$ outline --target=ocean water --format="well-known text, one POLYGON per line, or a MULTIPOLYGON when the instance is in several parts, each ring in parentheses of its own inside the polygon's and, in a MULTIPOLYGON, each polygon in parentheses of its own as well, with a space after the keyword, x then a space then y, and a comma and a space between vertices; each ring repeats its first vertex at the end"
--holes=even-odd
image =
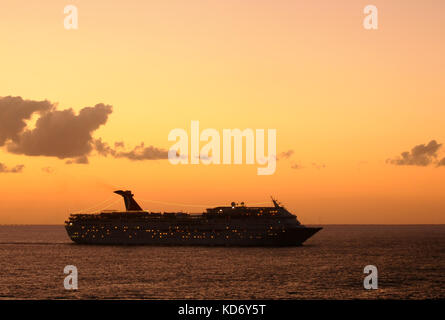
POLYGON ((328 299, 418 299, 445 298, 445 225, 428 226, 424 225, 399 226, 375 225, 334 226, 330 224, 300 247, 270 248, 176 247, 151 247, 87 246, 72 244, 62 226, 0 226, 0 299, 328 299), (63 282, 65 276, 63 272, 65 265, 75 265, 79 273, 79 291, 68 291, 64 289, 63 282), (367 265, 375 265, 378 269, 378 290, 365 290, 363 286, 363 268, 367 265))

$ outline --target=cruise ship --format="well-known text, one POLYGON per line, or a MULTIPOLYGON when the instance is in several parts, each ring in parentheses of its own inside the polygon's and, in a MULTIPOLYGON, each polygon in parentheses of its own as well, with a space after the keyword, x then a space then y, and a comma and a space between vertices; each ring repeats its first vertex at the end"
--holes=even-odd
POLYGON ((208 209, 200 214, 191 214, 180 212, 168 212, 160 213, 144 211, 134 199, 131 191, 118 190, 113 192, 122 196, 124 200, 126 211, 118 211, 110 210, 92 214, 71 214, 65 223, 65 227, 71 240, 78 244, 115 245, 169 245, 180 246, 184 245, 209 246, 298 246, 322 229, 321 227, 306 227, 299 222, 296 216, 292 214, 276 200, 272 198, 273 206, 265 207, 250 207, 242 203, 238 204, 233 201, 230 206, 220 206, 208 209))

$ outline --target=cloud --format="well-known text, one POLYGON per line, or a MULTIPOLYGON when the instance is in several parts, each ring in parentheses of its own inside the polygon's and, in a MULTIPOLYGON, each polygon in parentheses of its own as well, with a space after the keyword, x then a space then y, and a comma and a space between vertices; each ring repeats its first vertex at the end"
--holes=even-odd
POLYGON ((439 166, 443 159, 439 162, 436 161, 438 155, 437 152, 441 148, 442 144, 437 143, 434 139, 427 144, 428 145, 422 144, 418 145, 412 148, 410 152, 406 151, 401 153, 401 156, 393 159, 388 159, 387 163, 400 166, 427 166, 431 164, 435 163, 439 166))
POLYGON ((88 164, 89 162, 88 158, 86 157, 88 156, 81 156, 79 157, 74 159, 68 160, 64 163, 69 164, 88 164))
POLYGON ((27 129, 14 141, 7 145, 7 150, 12 153, 21 154, 32 156, 48 156, 57 157, 61 159, 70 158, 84 157, 90 153, 93 147, 92 145, 93 139, 91 134, 102 125, 106 123, 108 116, 112 111, 112 106, 103 104, 98 104, 93 107, 84 107, 77 116, 72 109, 62 110, 63 111, 54 110, 44 113, 37 121, 34 129, 27 129))
POLYGON ((50 167, 43 167, 42 170, 43 171, 47 173, 54 173, 55 169, 54 171, 54 168, 50 167))
POLYGON ((445 166, 445 158, 444 158, 438 162, 437 164, 438 168, 440 166, 445 166))
POLYGON ((327 167, 325 166, 327 165, 323 164, 312 163, 312 166, 317 169, 322 169, 327 167))
MULTIPOLYGON (((311 163, 311 166, 316 169, 322 169, 326 168, 326 165, 322 163, 323 164, 311 163)), ((305 166, 295 163, 294 162, 291 166, 291 169, 302 169, 306 168, 305 166)))
POLYGON ((143 142, 138 146, 136 146, 133 150, 126 152, 125 151, 117 152, 114 156, 117 158, 126 158, 132 160, 149 160, 168 159, 168 150, 163 149, 152 146, 145 147, 143 142))
POLYGON ((118 148, 113 149, 107 142, 103 142, 101 138, 94 140, 94 147, 97 152, 102 156, 106 156, 110 155, 116 158, 125 158, 136 161, 139 160, 151 160, 168 159, 168 150, 163 149, 152 146, 146 147, 143 142, 139 145, 128 151, 119 151, 118 149, 124 146, 124 142, 116 142, 114 146, 118 148))
POLYGON ((114 144, 115 148, 124 148, 125 146, 125 145, 123 141, 119 141, 121 142, 115 142, 114 144))
MULTIPOLYGON (((198 159, 206 161, 212 161, 212 159, 213 159, 211 155, 210 156, 206 154, 199 154, 201 155, 194 157, 197 159, 198 159)), ((178 154, 177 152, 177 156, 179 156, 178 154)))
MULTIPOLYGON (((106 142, 103 142, 101 138, 94 140, 94 147, 95 149, 100 155, 105 156, 109 155, 114 155, 116 154, 116 150, 112 149, 106 142)), ((115 144, 116 146, 116 143, 115 144)))
POLYGON ((0 146, 4 146, 7 140, 18 141, 20 135, 26 126, 26 120, 29 120, 34 113, 42 113, 51 110, 55 106, 48 101, 39 101, 25 100, 20 97, 14 97, 8 96, 6 97, 0 97, 0 146))
POLYGON ((16 166, 12 168, 8 168, 5 164, 1 163, 0 164, 0 173, 21 173, 23 170, 25 166, 23 165, 16 165, 16 166))
POLYGON ((151 146, 146 146, 142 143, 131 150, 125 150, 125 145, 123 141, 114 142, 114 149, 100 138, 94 139, 93 134, 100 126, 105 125, 112 110, 112 106, 101 103, 91 107, 85 107, 77 114, 71 109, 57 110, 57 105, 46 101, 39 101, 25 100, 20 97, 9 97, 0 97, 0 147, 5 146, 7 151, 16 154, 31 156, 41 156, 56 157, 60 159, 67 159, 66 164, 89 164, 88 157, 94 149, 99 155, 106 156, 110 155, 116 158, 126 158, 130 160, 145 160, 168 159, 168 150, 151 146), (27 122, 36 113, 40 115, 33 128, 27 127, 27 122))
POLYGON ((281 152, 277 158, 277 160, 284 159, 288 159, 294 154, 294 150, 287 150, 289 151, 281 152))

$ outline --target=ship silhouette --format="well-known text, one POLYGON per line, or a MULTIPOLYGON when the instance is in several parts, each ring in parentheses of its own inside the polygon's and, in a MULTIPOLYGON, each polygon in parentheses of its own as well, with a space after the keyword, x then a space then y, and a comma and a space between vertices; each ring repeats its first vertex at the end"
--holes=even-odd
POLYGON ((299 222, 296 216, 292 214, 274 198, 272 198, 273 207, 249 207, 242 203, 238 204, 233 201, 230 206, 221 206, 207 209, 201 214, 191 214, 180 212, 172 212, 156 213, 143 210, 135 200, 131 191, 118 190, 113 192, 120 195, 124 198, 126 211, 104 211, 92 214, 71 214, 65 224, 66 231, 73 242, 80 244, 123 245, 192 245, 215 246, 298 246, 322 229, 321 227, 306 227, 299 222))

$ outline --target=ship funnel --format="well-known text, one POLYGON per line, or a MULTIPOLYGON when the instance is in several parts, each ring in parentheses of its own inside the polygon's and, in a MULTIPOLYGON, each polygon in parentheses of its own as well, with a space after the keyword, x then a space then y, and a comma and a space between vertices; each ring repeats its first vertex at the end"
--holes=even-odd
POLYGON ((120 195, 124 198, 125 206, 127 211, 143 211, 143 210, 133 198, 134 194, 132 194, 130 190, 122 191, 124 190, 118 190, 113 192, 120 195))

